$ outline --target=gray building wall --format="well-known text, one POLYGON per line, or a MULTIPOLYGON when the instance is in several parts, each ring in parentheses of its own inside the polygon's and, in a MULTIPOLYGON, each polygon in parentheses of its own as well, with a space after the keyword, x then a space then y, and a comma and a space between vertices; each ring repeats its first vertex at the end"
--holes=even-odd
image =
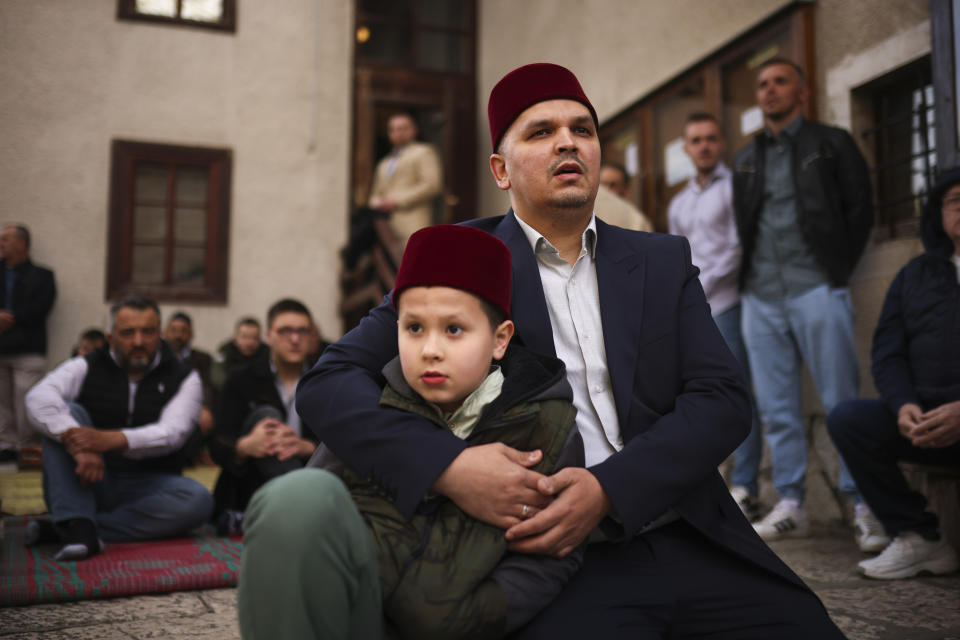
POLYGON ((251 314, 263 319, 267 306, 283 295, 303 298, 327 333, 339 335, 338 249, 345 243, 351 109, 352 1, 280 0, 273 2, 240 2, 237 33, 116 20, 117 0, 0 2, 0 147, 1 221, 25 222, 33 232, 33 258, 55 270, 59 295, 48 324, 50 367, 66 358, 79 331, 88 326, 105 326, 107 305, 104 299, 111 140, 117 138, 190 146, 229 147, 233 152, 228 305, 163 305, 165 313, 181 307, 194 316, 197 345, 210 349, 229 334, 237 316, 251 314))

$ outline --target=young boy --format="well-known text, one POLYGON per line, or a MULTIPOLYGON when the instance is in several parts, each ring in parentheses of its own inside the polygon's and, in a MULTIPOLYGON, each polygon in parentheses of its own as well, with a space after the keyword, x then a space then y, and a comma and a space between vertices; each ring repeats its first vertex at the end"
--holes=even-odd
MULTIPOLYGON (((483 231, 464 226, 440 225, 419 230, 409 238, 392 295, 398 314, 398 356, 382 370, 386 383, 380 404, 421 414, 474 445, 501 442, 523 451, 542 450, 543 458, 534 470, 548 475, 563 466, 583 465, 582 441, 574 424, 575 412, 563 362, 508 345, 515 329, 509 317, 512 269, 510 251, 500 240, 483 231)), ((563 558, 507 553, 504 531, 471 518, 443 496, 426 497, 410 520, 404 518, 377 484, 345 468, 326 450, 320 457, 323 466, 341 475, 367 524, 377 550, 383 610, 388 626, 403 638, 499 638, 523 625, 556 596, 582 562, 582 548, 563 558)))

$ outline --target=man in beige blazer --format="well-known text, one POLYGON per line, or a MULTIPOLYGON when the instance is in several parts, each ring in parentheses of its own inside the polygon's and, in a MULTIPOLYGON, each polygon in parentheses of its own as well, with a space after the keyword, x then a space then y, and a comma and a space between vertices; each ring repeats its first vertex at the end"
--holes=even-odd
POLYGON ((393 146, 392 152, 378 162, 369 201, 369 206, 389 213, 391 226, 400 240, 405 244, 408 237, 417 230, 433 223, 433 199, 442 192, 442 172, 437 154, 431 146, 416 141, 417 127, 411 116, 405 113, 396 113, 388 119, 388 136, 393 146))

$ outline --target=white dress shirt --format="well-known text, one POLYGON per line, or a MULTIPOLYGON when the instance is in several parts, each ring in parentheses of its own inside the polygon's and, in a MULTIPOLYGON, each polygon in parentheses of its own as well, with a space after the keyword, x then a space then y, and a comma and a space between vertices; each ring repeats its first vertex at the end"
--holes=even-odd
POLYGON ((547 240, 518 216, 517 220, 535 253, 552 328, 556 355, 566 364, 567 378, 573 390, 577 426, 584 442, 586 467, 599 463, 613 453, 622 449, 623 445, 607 364, 601 319, 595 257, 597 239, 595 217, 590 222, 582 237, 581 252, 572 267, 547 240))
POLYGON ((732 184, 731 171, 720 162, 710 176, 706 187, 701 187, 696 176, 672 199, 668 210, 669 230, 671 234, 686 236, 690 244, 692 261, 700 270, 700 281, 713 315, 717 315, 739 303, 738 279, 742 253, 732 207, 732 184))
MULTIPOLYGON (((198 373, 194 370, 187 375, 177 392, 165 405, 157 422, 121 430, 126 437, 129 449, 123 454, 133 459, 157 457, 179 450, 185 443, 199 417, 202 405, 202 386, 198 373)), ((77 357, 64 362, 46 376, 29 391, 26 397, 27 414, 36 429, 46 436, 58 441, 66 430, 79 426, 70 413, 67 403, 74 401, 79 394, 88 371, 88 363, 84 357, 77 357)), ((133 413, 138 382, 129 381, 129 399, 128 412, 133 413)), ((150 368, 155 368, 161 360, 158 353, 150 368)))

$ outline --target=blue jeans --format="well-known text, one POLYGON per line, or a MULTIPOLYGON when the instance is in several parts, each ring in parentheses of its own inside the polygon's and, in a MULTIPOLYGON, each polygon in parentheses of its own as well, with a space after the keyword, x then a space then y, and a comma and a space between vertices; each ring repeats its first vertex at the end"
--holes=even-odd
POLYGON ((758 495, 758 484, 757 480, 762 454, 762 426, 757 409, 756 400, 753 396, 750 366, 741 330, 741 305, 738 304, 712 317, 716 324, 728 347, 742 367, 747 385, 751 388, 752 414, 752 423, 750 433, 734 452, 734 466, 731 476, 731 485, 745 487, 753 498, 758 495))
MULTIPOLYGON (((793 298, 763 301, 752 295, 743 295, 743 333, 752 372, 757 403, 772 457, 774 485, 781 498, 804 499, 807 462, 807 446, 802 407, 801 364, 806 363, 827 414, 840 402, 858 398, 859 372, 854 340, 854 314, 848 288, 832 288, 822 285, 793 298)), ((838 483, 840 491, 858 500, 854 482, 841 457, 838 483)))
MULTIPOLYGON (((213 500, 209 491, 197 481, 179 475, 159 473, 143 473, 105 469, 103 481, 83 487, 75 472, 76 462, 63 445, 52 439, 44 438, 42 455, 44 496, 54 524, 77 518, 87 518, 95 523, 99 537, 105 541, 114 542, 153 539, 182 534, 207 522, 212 512, 213 500)), ((71 414, 80 425, 90 425, 92 420, 81 405, 70 404, 71 414)))

